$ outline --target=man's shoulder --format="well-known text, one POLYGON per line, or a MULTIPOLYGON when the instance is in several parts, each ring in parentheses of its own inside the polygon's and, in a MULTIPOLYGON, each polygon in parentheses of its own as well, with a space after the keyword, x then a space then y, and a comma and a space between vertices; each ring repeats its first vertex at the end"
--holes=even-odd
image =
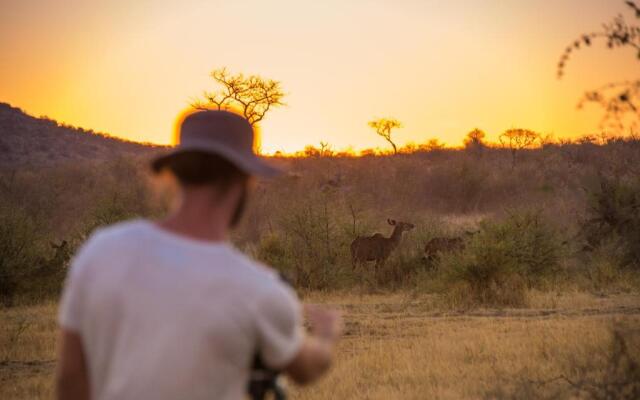
POLYGON ((92 232, 83 245, 80 252, 88 253, 92 254, 105 252, 109 252, 116 249, 120 252, 126 249, 127 245, 135 245, 135 238, 139 237, 148 227, 148 223, 143 220, 131 220, 122 222, 115 224, 97 228, 92 232))
POLYGON ((231 252, 237 263, 241 265, 244 273, 259 281, 270 282, 279 282, 279 275, 275 269, 249 256, 233 246, 230 246, 231 252))
POLYGON ((150 230, 150 222, 142 219, 136 219, 119 222, 111 225, 109 225, 97 228, 90 236, 88 240, 102 243, 121 242, 125 242, 130 241, 131 238, 139 236, 150 230))
POLYGON ((150 229, 150 222, 143 219, 134 219, 120 222, 109 225, 96 229, 92 236, 103 239, 108 239, 112 240, 116 238, 129 237, 132 235, 138 235, 143 231, 150 229))
POLYGON ((277 270, 259 261, 254 259, 238 250, 234 248, 232 250, 237 260, 242 266, 243 280, 248 284, 254 286, 257 292, 266 295, 273 294, 278 295, 284 292, 288 293, 292 292, 292 288, 283 278, 277 270))

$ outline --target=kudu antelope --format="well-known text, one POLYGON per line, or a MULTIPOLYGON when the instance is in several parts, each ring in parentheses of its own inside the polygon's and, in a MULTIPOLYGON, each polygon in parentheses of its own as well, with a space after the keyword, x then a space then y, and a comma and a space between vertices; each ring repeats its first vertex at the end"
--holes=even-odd
POLYGON ((388 219, 387 222, 395 228, 389 238, 385 237, 381 234, 377 233, 371 236, 358 236, 351 244, 351 252, 352 264, 354 269, 360 264, 370 261, 375 261, 375 268, 374 272, 377 273, 378 268, 382 266, 391 253, 398 245, 402 237, 402 233, 410 230, 416 227, 412 224, 388 219))
POLYGON ((424 259, 429 262, 432 262, 438 258, 441 254, 454 252, 463 250, 466 244, 465 239, 473 235, 478 232, 472 232, 466 231, 464 235, 467 237, 436 237, 427 242, 424 249, 424 259))

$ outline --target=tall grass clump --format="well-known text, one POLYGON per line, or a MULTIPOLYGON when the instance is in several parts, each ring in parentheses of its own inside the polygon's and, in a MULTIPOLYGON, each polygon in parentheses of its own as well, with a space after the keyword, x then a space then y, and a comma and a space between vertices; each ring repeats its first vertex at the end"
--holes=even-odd
POLYGON ((558 270, 561 257, 561 244, 556 230, 538 212, 513 213, 502 222, 485 222, 481 224, 481 230, 468 241, 463 251, 442 257, 438 266, 444 285, 445 296, 452 306, 467 308, 478 306, 507 306, 518 307, 527 305, 527 288, 543 286, 554 274, 558 270))
POLYGON ((488 391, 482 398, 489 399, 588 399, 593 400, 626 399, 630 400, 640 398, 640 346, 638 330, 628 324, 614 323, 610 329, 610 338, 607 346, 597 346, 584 353, 571 355, 562 361, 563 367, 561 372, 555 375, 540 377, 523 370, 516 379, 510 381, 498 376, 496 386, 488 391))

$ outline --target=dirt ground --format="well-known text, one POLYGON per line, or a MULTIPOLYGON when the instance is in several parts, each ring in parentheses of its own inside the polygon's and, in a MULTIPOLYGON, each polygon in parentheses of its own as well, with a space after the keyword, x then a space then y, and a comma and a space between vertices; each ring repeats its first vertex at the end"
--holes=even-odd
MULTIPOLYGON (((580 369, 582 364, 598 369, 600 364, 588 364, 595 360, 605 359, 611 345, 612 327, 624 326, 627 333, 640 330, 640 294, 595 295, 576 292, 560 294, 532 292, 529 309, 485 309, 470 311, 453 311, 440 308, 436 298, 406 293, 368 295, 311 293, 305 296, 306 302, 327 304, 342 310, 345 318, 345 335, 339 346, 338 356, 331 373, 315 386, 307 388, 290 387, 291 399, 336 399, 513 398, 525 381, 539 386, 580 369)), ((0 309, 0 399, 36 399, 52 397, 53 372, 55 367, 56 304, 8 309, 0 309)), ((545 391, 532 392, 532 398, 545 391)))

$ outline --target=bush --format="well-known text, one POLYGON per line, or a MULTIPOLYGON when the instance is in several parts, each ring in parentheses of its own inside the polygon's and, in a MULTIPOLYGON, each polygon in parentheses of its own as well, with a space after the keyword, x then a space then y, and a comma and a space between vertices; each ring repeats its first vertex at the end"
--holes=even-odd
POLYGON ((41 227, 24 211, 15 207, 0 207, 0 304, 10 306, 17 302, 33 302, 56 297, 59 293, 65 277, 67 264, 71 251, 67 242, 56 245, 47 242, 47 235, 43 234, 41 227))
POLYGON ((311 198, 302 199, 275 220, 280 229, 273 233, 266 234, 261 238, 256 250, 256 257, 280 271, 291 280, 295 287, 303 289, 321 289, 336 288, 341 282, 341 278, 346 271, 349 258, 347 253, 346 238, 331 197, 325 194, 319 203, 311 198))
POLYGON ((11 305, 20 293, 23 286, 37 261, 38 250, 38 232, 35 222, 25 213, 19 209, 9 209, 7 206, 0 208, 0 303, 4 305, 11 305))
POLYGON ((541 285, 557 271, 561 257, 563 242, 555 228, 546 221, 540 211, 511 214, 505 222, 488 226, 487 231, 497 240, 505 243, 507 255, 515 261, 518 273, 524 277, 529 287, 541 285))
POLYGON ((522 306, 526 304, 526 285, 522 276, 519 272, 517 261, 511 254, 509 243, 498 240, 491 231, 486 231, 477 235, 462 252, 441 257, 439 268, 443 275, 446 284, 445 291, 445 296, 454 307, 472 308, 478 305, 515 306, 522 306))
POLYGON ((591 250, 600 246, 603 242, 616 238, 621 244, 620 252, 622 256, 621 262, 623 266, 629 266, 635 269, 640 269, 640 182, 637 178, 625 179, 618 177, 606 177, 600 174, 588 187, 587 219, 582 223, 582 230, 587 243, 587 249, 591 250))
POLYGON ((490 171, 484 165, 464 160, 461 162, 444 164, 434 167, 423 183, 424 199, 429 202, 430 206, 436 206, 440 209, 446 210, 467 211, 472 211, 479 208, 486 199, 487 195, 491 191, 489 179, 490 179, 490 171))
POLYGON ((443 256, 440 261, 439 269, 445 281, 450 287, 446 290, 446 295, 453 305, 467 307, 478 305, 511 306, 522 306, 526 304, 526 293, 528 288, 541 285, 558 269, 560 258, 560 245, 556 231, 543 220, 540 213, 527 212, 512 215, 502 222, 481 224, 481 231, 470 239, 463 251, 443 256))
POLYGON ((286 245, 278 235, 274 234, 268 234, 263 236, 259 244, 258 245, 255 257, 270 266, 276 266, 282 269, 282 267, 287 265, 287 261, 286 257, 287 253, 286 245))

